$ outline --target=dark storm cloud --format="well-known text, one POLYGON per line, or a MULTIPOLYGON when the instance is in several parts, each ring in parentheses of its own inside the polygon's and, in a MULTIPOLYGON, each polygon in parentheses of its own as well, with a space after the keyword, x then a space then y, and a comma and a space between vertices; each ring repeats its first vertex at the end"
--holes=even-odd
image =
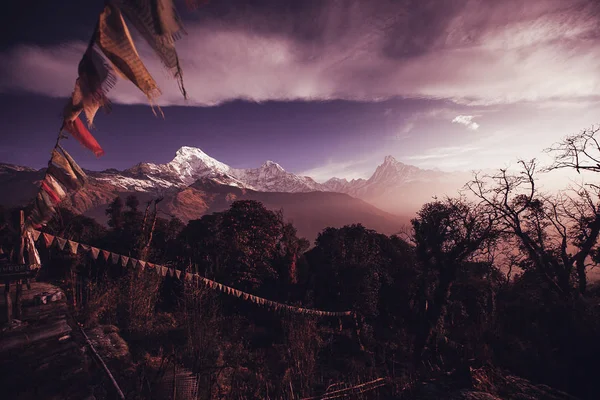
MULTIPOLYGON (((600 60, 598 2, 591 0, 376 0, 317 0, 295 1, 271 0, 214 1, 193 13, 185 14, 189 35, 178 43, 187 88, 191 95, 188 105, 211 105, 234 99, 265 100, 320 100, 339 99, 373 101, 396 97, 443 98, 466 104, 487 104, 523 102, 579 102, 596 94, 600 88, 600 60)), ((25 91, 51 96, 67 96, 72 89, 77 63, 88 38, 76 37, 56 44, 13 44, 0 53, 0 91, 25 91)), ((163 93, 161 105, 184 104, 175 83, 167 78, 147 46, 138 40, 140 53, 160 84, 163 93)), ((124 103, 145 103, 144 96, 127 83, 121 83, 112 94, 114 101, 124 103)))

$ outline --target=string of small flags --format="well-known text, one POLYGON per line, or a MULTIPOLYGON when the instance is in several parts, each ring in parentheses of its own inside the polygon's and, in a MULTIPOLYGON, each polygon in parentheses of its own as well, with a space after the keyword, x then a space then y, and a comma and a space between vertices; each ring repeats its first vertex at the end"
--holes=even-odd
POLYGON ((105 261, 124 267, 131 266, 143 269, 148 268, 155 271, 159 275, 163 277, 170 276, 182 280, 204 285, 212 289, 259 305, 263 305, 272 310, 280 312, 286 311, 292 313, 329 317, 353 316, 355 314, 351 311, 333 312, 292 306, 263 298, 242 291, 201 276, 169 267, 140 260, 81 243, 38 231, 39 230, 32 230, 32 240, 37 241, 41 236, 46 247, 49 248, 55 244, 61 251, 66 249, 73 254, 77 254, 81 251, 89 253, 95 261, 101 256, 105 261))

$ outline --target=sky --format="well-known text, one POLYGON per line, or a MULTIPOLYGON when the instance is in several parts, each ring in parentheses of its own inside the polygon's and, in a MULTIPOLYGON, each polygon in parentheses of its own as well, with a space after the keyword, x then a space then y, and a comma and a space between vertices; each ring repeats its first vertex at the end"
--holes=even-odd
MULTIPOLYGON (((66 144, 81 165, 88 169, 127 168, 139 162, 168 162, 180 146, 196 146, 215 158, 236 168, 257 167, 268 159, 279 163, 288 171, 309 175, 322 182, 332 176, 350 178, 369 177, 387 154, 418 167, 450 171, 498 168, 522 158, 545 157, 541 151, 567 135, 600 123, 600 1, 589 0, 214 0, 194 11, 187 11, 182 0, 177 2, 188 34, 176 43, 189 97, 186 101, 144 41, 132 33, 142 59, 159 84, 164 118, 154 116, 143 94, 123 79, 108 95, 113 103, 111 114, 98 113, 93 133, 107 153, 98 159, 75 143, 66 144)), ((60 115, 76 80, 77 68, 104 1, 61 0, 61 6, 42 0, 13 1, 0 17, 3 32, 0 41, 0 162, 39 167, 45 166, 61 122, 60 115)))

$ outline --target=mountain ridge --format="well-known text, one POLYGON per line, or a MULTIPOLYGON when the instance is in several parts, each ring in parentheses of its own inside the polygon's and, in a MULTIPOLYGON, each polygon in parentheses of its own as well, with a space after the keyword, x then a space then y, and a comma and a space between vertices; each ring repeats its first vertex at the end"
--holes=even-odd
MULTIPOLYGON (((348 179, 334 177, 322 183, 318 182, 312 178, 288 172, 278 163, 268 160, 256 168, 234 168, 210 156, 197 147, 183 146, 177 150, 173 159, 165 164, 141 162, 125 170, 107 169, 103 171, 88 171, 89 175, 95 178, 101 186, 114 186, 119 192, 141 192, 161 195, 168 192, 182 190, 202 178, 210 179, 222 185, 263 192, 299 193, 316 191, 345 193, 368 202, 387 212, 404 215, 417 211, 422 204, 432 200, 434 196, 451 195, 468 179, 466 175, 421 168, 400 162, 390 155, 385 157, 383 163, 377 166, 369 179, 348 179)), ((32 168, 0 164, 0 175, 17 171, 35 173, 32 168)))

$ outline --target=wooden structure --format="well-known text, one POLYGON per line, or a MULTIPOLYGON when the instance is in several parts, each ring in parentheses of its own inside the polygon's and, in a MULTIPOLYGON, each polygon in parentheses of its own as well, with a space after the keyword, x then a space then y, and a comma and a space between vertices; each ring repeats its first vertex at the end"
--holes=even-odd
POLYGON ((15 238, 15 244, 13 250, 8 254, 3 254, 0 258, 0 278, 4 283, 5 287, 4 294, 4 308, 5 322, 9 325, 13 323, 13 317, 20 320, 22 316, 22 306, 23 284, 30 288, 30 279, 37 272, 33 270, 25 262, 24 213, 22 209, 19 214, 19 219, 15 224, 15 229, 18 233, 18 237, 15 238), (11 288, 12 281, 16 284, 16 293, 14 305, 12 301, 11 288))
POLYGON ((10 326, 5 326, 0 333, 0 385, 2 392, 1 399, 87 399, 95 393, 108 391, 103 383, 102 371, 98 368, 85 349, 85 342, 72 327, 74 321, 70 320, 65 296, 60 289, 50 284, 33 282, 30 290, 24 291, 22 300, 23 306, 21 320, 10 326))

